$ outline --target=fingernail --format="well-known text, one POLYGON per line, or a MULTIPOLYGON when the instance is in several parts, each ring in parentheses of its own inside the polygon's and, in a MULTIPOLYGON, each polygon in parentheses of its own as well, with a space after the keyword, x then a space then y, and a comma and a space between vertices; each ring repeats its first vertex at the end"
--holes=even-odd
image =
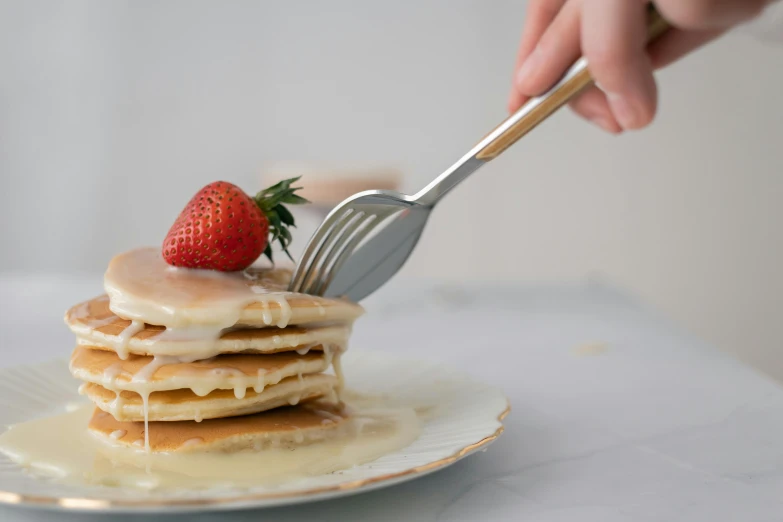
POLYGON ((633 104, 629 102, 628 98, 626 97, 613 94, 607 94, 607 98, 611 107, 613 113, 621 127, 627 130, 634 129, 638 127, 639 116, 633 104))
POLYGON ((610 120, 605 117, 601 116, 594 116, 589 118, 591 122, 604 130, 612 133, 616 133, 616 129, 610 120))
POLYGON ((521 91, 524 86, 524 84, 531 75, 534 74, 540 63, 542 58, 542 53, 538 47, 526 58, 516 75, 516 85, 521 91))
POLYGON ((507 103, 507 109, 509 113, 511 113, 517 110, 519 102, 518 103, 519 97, 518 93, 513 89, 509 96, 507 103))

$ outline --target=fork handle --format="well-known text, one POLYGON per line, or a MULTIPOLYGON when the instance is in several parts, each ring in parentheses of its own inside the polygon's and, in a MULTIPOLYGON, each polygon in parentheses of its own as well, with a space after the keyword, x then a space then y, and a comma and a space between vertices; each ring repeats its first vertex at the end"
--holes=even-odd
MULTIPOLYGON (((573 64, 559 81, 545 94, 532 98, 485 137, 466 155, 417 194, 413 197, 422 204, 433 205, 448 191, 485 163, 497 157, 509 147, 577 95, 593 82, 586 59, 582 57, 573 64)), ((648 43, 656 39, 669 29, 669 25, 660 15, 652 4, 648 4, 648 43)))

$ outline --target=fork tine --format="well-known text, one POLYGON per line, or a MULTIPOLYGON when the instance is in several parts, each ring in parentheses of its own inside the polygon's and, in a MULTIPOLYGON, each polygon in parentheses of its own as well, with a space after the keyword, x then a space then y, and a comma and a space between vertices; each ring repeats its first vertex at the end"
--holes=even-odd
POLYGON ((352 211, 346 213, 325 236, 318 250, 310 261, 308 269, 302 280, 299 292, 312 294, 312 290, 321 278, 325 267, 323 261, 335 247, 339 247, 344 240, 346 230, 353 231, 352 227, 357 221, 361 221, 365 213, 354 209, 349 209, 352 211))
POLYGON ((379 225, 384 222, 384 218, 389 216, 372 215, 363 222, 363 227, 357 231, 349 241, 344 245, 342 249, 333 256, 330 264, 326 270, 323 277, 321 277, 319 286, 314 289, 317 295, 323 295, 330 285, 336 274, 361 242, 379 225))
POLYGON ((320 277, 313 281, 313 285, 307 288, 308 293, 315 295, 323 295, 333 277, 334 272, 350 254, 355 249, 357 244, 365 237, 378 221, 378 216, 374 214, 370 214, 356 220, 346 227, 345 233, 341 235, 339 243, 335 242, 327 255, 324 259, 321 266, 320 277))
POLYGON ((330 233, 332 233, 344 219, 354 213, 353 209, 349 208, 341 212, 335 210, 319 227, 314 235, 309 241, 303 254, 302 254, 289 284, 289 291, 296 292, 300 292, 306 277, 313 268, 313 261, 315 257, 320 251, 330 233))

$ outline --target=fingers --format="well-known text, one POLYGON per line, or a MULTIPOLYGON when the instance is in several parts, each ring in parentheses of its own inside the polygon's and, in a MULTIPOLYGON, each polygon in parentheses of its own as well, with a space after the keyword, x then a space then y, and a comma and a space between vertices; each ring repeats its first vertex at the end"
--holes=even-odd
POLYGON ((692 31, 684 31, 672 29, 648 46, 647 51, 654 69, 659 69, 664 67, 683 57, 692 51, 706 44, 722 35, 725 31, 720 29, 714 30, 692 31))
MULTIPOLYGON (((556 17, 566 0, 531 0, 528 4, 522 35, 517 55, 516 63, 514 69, 515 74, 533 50, 542 35, 556 17)), ((516 87, 513 80, 508 105, 509 112, 515 112, 527 99, 516 87)))
POLYGON ((646 52, 647 39, 645 5, 639 0, 584 0, 584 7, 582 15, 581 36, 582 50, 588 62, 591 74, 598 86, 605 92, 612 114, 623 129, 629 130, 642 128, 650 123, 655 115, 657 104, 657 91, 650 59, 646 52))
MULTIPOLYGON (((646 50, 653 69, 661 69, 722 35, 726 31, 722 30, 685 31, 672 29, 648 46, 646 50)), ((622 128, 614 116, 605 95, 596 88, 591 88, 569 104, 573 111, 608 132, 615 134, 621 132, 622 128)))
POLYGON ((560 78, 565 70, 582 54, 587 58, 592 75, 600 89, 591 88, 570 103, 573 110, 602 128, 612 133, 644 127, 652 121, 657 108, 657 90, 652 70, 665 66, 721 35, 725 29, 758 14, 769 0, 657 0, 656 4, 663 15, 676 27, 648 47, 646 43, 645 0, 530 0, 517 58, 516 71, 508 105, 511 112, 516 111, 528 98, 544 93, 560 78))
MULTIPOLYGON (((570 105, 576 112, 611 133, 617 133, 624 129, 636 129, 645 126, 652 120, 656 107, 657 93, 649 59, 645 53, 646 36, 644 4, 639 0, 569 0, 556 15, 527 56, 522 61, 515 80, 517 96, 510 105, 515 110, 529 97, 541 94, 550 88, 579 56, 582 48, 598 84, 610 93, 609 98, 594 88, 583 94, 570 105), (593 68, 589 48, 600 62, 593 68)), ((532 39, 526 42, 526 52, 530 48, 532 39)))
POLYGON ((622 133, 623 129, 614 116, 608 102, 606 95, 596 87, 591 87, 569 103, 571 109, 579 115, 604 130, 612 134, 617 134, 622 133))
POLYGON ((551 87, 563 74, 566 69, 579 57, 580 53, 579 35, 580 15, 582 0, 569 0, 563 7, 548 27, 543 33, 531 53, 523 62, 516 75, 515 84, 518 91, 527 97, 541 94, 551 87))

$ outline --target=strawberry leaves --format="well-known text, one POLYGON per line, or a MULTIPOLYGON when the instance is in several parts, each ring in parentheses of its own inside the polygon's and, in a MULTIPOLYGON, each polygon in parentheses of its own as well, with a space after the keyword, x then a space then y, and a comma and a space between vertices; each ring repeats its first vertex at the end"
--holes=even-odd
POLYGON ((271 245, 274 241, 278 242, 283 252, 293 261, 292 257, 288 249, 292 239, 290 228, 296 228, 294 216, 284 205, 295 205, 309 203, 309 201, 295 193, 302 188, 290 186, 301 178, 297 177, 284 180, 259 192, 253 199, 269 221, 269 232, 271 236, 263 253, 274 263, 271 245))

